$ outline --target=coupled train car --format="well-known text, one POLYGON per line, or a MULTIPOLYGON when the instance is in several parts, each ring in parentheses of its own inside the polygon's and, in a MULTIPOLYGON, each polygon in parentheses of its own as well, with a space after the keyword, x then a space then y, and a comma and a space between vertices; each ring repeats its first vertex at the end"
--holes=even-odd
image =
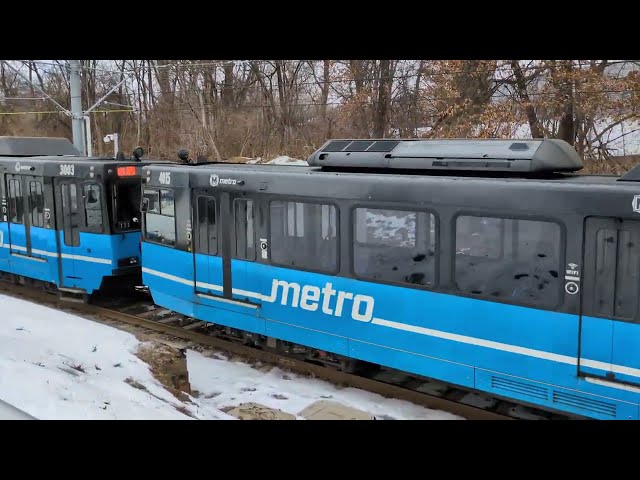
POLYGON ((640 237, 640 166, 622 177, 577 175, 583 163, 571 146, 559 140, 384 140, 330 140, 309 158, 309 166, 223 164, 143 166, 142 278, 157 305, 212 323, 267 348, 282 348, 352 368, 354 360, 386 366, 543 408, 598 419, 638 419, 640 415, 640 334, 639 326, 640 237))
POLYGON ((140 224, 141 180, 137 168, 142 164, 137 160, 116 161, 112 158, 83 157, 67 139, 40 137, 0 137, 0 195, 2 199, 2 215, 0 219, 0 275, 40 282, 50 287, 67 299, 84 301, 95 292, 108 290, 116 291, 139 285, 141 280, 140 249, 140 224))

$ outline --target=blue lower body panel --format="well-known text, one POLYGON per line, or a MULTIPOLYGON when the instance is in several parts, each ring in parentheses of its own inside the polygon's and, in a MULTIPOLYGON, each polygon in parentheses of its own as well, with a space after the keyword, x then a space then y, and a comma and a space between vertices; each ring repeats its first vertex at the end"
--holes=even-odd
MULTIPOLYGON (((232 276, 233 297, 255 303, 253 308, 196 295, 192 254, 156 245, 143 244, 143 281, 149 288, 156 304, 198 319, 247 331, 366 361, 546 408, 599 419, 639 419, 640 390, 608 382, 598 382, 578 376, 578 358, 580 317, 573 315, 414 289, 385 285, 232 259, 232 271, 243 271, 243 275, 232 276)), ((637 371, 624 365, 635 366, 635 360, 620 355, 633 355, 630 349, 627 353, 617 350, 619 365, 611 367, 640 379, 637 371)), ((222 292, 222 274, 209 275, 211 291, 222 292)), ((598 355, 599 351, 586 349, 589 354, 598 355)))
POLYGON ((266 326, 266 335, 286 341, 311 346, 318 349, 327 351, 344 356, 348 356, 349 352, 349 339, 335 335, 303 328, 288 324, 269 320, 265 320, 266 326))
POLYGON ((18 275, 45 282, 49 282, 57 285, 59 276, 58 273, 58 263, 56 258, 44 258, 37 256, 31 257, 24 255, 11 253, 9 261, 9 272, 18 275))
POLYGON ((220 325, 231 327, 262 335, 265 335, 265 324, 263 319, 256 317, 254 312, 250 314, 240 313, 237 311, 211 305, 204 305, 195 301, 195 295, 191 298, 185 299, 154 288, 150 288, 154 303, 163 307, 190 317, 220 325))
POLYGON ((32 227, 30 231, 31 241, 31 253, 27 251, 24 225, 11 225, 11 233, 10 237, 6 223, 0 223, 0 270, 12 274, 54 284, 59 287, 70 287, 84 290, 89 294, 99 289, 105 278, 113 276, 120 259, 136 258, 139 265, 140 256, 139 233, 109 235, 80 232, 80 246, 65 246, 62 233, 51 229, 32 227))
POLYGON ((382 365, 399 370, 437 379, 441 381, 463 386, 469 388, 475 388, 474 381, 474 368, 470 366, 447 361, 440 359, 414 353, 410 353, 382 346, 355 341, 351 341, 350 357, 382 365))

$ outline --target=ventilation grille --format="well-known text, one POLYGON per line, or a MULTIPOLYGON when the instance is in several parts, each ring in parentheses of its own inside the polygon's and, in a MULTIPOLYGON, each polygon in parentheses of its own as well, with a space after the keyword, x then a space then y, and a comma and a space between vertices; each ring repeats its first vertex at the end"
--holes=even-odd
POLYGON ((337 140, 329 143, 326 147, 321 150, 324 152, 373 152, 389 152, 401 142, 394 140, 379 140, 375 141, 371 140, 337 140))
POLYGON ((344 151, 351 152, 361 152, 366 151, 368 147, 369 147, 374 143, 371 141, 354 141, 344 149, 344 151))
POLYGON ((394 148, 400 143, 397 141, 377 141, 372 144, 373 145, 366 150, 369 152, 389 152, 394 148))
POLYGON ((608 403, 572 394, 554 391, 553 394, 553 403, 555 404, 564 405, 608 416, 615 418, 617 410, 615 404, 608 403))
POLYGON ((331 141, 326 147, 321 150, 324 152, 337 152, 342 151, 345 147, 351 143, 353 142, 349 141, 331 141))
POLYGON ((491 387, 496 390, 502 390, 532 397, 543 400, 547 400, 548 396, 548 389, 544 387, 505 378, 492 376, 491 379, 491 387))

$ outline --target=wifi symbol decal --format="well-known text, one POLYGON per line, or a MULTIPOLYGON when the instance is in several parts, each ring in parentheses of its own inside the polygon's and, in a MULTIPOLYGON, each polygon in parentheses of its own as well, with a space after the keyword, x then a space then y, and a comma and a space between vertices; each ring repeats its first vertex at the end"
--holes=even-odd
POLYGON ((568 266, 573 270, 575 270, 576 269, 578 265, 574 263, 569 263, 568 266))

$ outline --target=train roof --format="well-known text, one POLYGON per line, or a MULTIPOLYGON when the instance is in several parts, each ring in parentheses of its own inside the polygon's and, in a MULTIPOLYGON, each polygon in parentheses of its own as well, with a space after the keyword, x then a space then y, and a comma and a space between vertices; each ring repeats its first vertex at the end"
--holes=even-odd
POLYGON ((582 160, 574 148, 565 141, 558 139, 530 139, 524 140, 506 139, 336 139, 328 141, 309 157, 307 161, 311 166, 350 168, 416 169, 435 171, 472 171, 529 173, 534 172, 573 172, 583 168, 582 160))
POLYGON ((69 155, 74 156, 82 155, 68 139, 60 137, 29 137, 7 136, 0 136, 0 157, 8 156, 13 157, 48 156, 54 155, 59 156, 69 155))
POLYGON ((222 162, 211 162, 191 164, 171 164, 171 175, 161 177, 159 171, 166 170, 167 166, 153 165, 145 169, 144 182, 152 185, 206 187, 229 187, 245 190, 270 190, 277 187, 281 191, 296 191, 290 186, 301 184, 300 189, 310 189, 307 178, 326 189, 341 190, 351 185, 355 188, 371 188, 372 184, 392 186, 396 188, 425 182, 435 189, 435 184, 448 184, 463 181, 485 189, 484 182, 511 186, 517 185, 540 189, 548 188, 552 185, 561 189, 584 186, 620 189, 624 185, 636 185, 640 180, 640 165, 623 175, 591 175, 578 173, 583 164, 577 152, 565 141, 553 139, 513 140, 490 139, 486 140, 417 140, 330 140, 310 156, 306 165, 242 164, 222 162), (339 187, 336 182, 337 177, 344 181, 339 187))
MULTIPOLYGON (((158 171, 166 168, 167 164, 171 165, 171 171, 178 174, 209 175, 216 172, 222 172, 233 174, 246 173, 250 175, 285 176, 310 175, 329 178, 344 177, 372 178, 372 181, 379 181, 383 178, 394 179, 412 178, 451 179, 460 180, 467 179, 513 181, 536 181, 556 183, 605 184, 614 184, 623 180, 632 181, 626 177, 631 171, 624 175, 604 175, 569 173, 537 174, 509 174, 505 172, 449 171, 432 171, 428 172, 412 169, 388 171, 382 168, 363 170, 354 168, 350 169, 326 169, 321 167, 298 165, 246 164, 215 162, 201 164, 185 165, 172 162, 161 164, 157 162, 151 162, 145 165, 149 171, 158 171)), ((638 181, 640 181, 640 164, 637 168, 638 181)))

